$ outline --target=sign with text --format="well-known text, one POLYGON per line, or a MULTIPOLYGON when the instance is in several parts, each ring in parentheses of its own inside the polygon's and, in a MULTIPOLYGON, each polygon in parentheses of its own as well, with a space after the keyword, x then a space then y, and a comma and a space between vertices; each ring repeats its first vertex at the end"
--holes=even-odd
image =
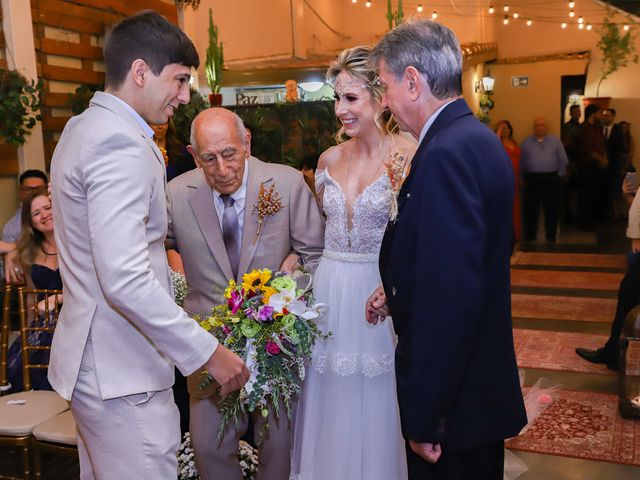
POLYGON ((236 91, 236 105, 263 104, 275 103, 281 100, 284 96, 284 88, 267 88, 263 89, 245 89, 236 91))
POLYGON ((511 77, 511 83, 512 87, 528 87, 529 83, 529 79, 528 76, 515 76, 511 77))

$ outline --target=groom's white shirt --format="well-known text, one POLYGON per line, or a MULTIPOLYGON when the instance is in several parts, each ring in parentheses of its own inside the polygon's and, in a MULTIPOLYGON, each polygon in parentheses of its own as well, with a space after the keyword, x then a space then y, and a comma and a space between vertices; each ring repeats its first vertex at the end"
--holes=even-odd
POLYGON ((68 122, 53 155, 51 173, 55 234, 65 294, 65 300, 54 336, 48 377, 55 390, 66 399, 71 399, 81 366, 85 346, 90 335, 100 396, 105 399, 168 389, 174 382, 173 369, 174 363, 186 376, 201 367, 211 356, 218 344, 214 337, 206 332, 174 303, 164 244, 167 228, 164 160, 148 133, 148 125, 125 103, 111 95, 99 91, 94 96, 88 109, 68 122))

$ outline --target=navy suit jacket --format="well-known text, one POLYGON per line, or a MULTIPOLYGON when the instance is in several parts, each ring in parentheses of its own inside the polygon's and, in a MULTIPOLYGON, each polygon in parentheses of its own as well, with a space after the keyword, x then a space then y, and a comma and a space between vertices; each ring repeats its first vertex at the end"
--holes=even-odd
POLYGON ((517 435, 527 420, 520 388, 513 343, 510 298, 510 256, 513 239, 512 213, 515 181, 510 160, 496 135, 474 117, 464 101, 459 98, 445 107, 430 128, 415 154, 410 172, 399 193, 399 216, 387 227, 380 253, 380 270, 398 339, 396 354, 397 389, 404 438, 421 442, 440 443, 450 452, 466 450, 517 435))

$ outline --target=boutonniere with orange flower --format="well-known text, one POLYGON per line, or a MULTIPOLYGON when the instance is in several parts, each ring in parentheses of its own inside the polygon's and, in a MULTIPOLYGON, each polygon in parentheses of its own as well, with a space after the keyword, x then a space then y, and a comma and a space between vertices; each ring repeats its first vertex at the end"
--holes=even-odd
POLYGON ((257 200, 252 210, 252 214, 257 212, 258 218, 258 229, 253 243, 255 244, 259 236, 266 217, 270 215, 274 215, 276 213, 283 207, 280 197, 277 191, 275 191, 275 183, 270 186, 272 187, 265 188, 264 184, 261 184, 257 200))
POLYGON ((391 189, 391 204, 389 217, 392 222, 396 220, 398 213, 398 207, 397 198, 401 187, 409 171, 410 165, 406 155, 398 151, 388 154, 388 160, 384 164, 389 178, 391 189))

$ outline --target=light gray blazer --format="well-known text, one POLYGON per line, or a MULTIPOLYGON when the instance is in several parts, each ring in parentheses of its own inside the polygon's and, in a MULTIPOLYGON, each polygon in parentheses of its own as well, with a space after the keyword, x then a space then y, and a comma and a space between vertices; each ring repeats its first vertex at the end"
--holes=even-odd
POLYGON ((206 362, 217 346, 217 341, 194 322, 174 303, 164 244, 167 229, 166 186, 163 156, 123 104, 110 95, 98 91, 94 96, 87 110, 67 123, 53 156, 51 169, 52 197, 55 233, 65 297, 60 319, 54 335, 48 377, 54 389, 64 398, 71 399, 85 348, 90 334, 101 397, 107 399, 133 394, 168 389, 174 382, 173 367, 174 363, 184 374, 190 374, 206 362))
MULTIPOLYGON (((313 270, 319 261, 324 243, 324 222, 313 196, 300 173, 291 167, 263 162, 251 156, 248 162, 248 176, 241 250, 237 282, 247 272, 256 269, 269 268, 275 272, 290 252, 294 251, 300 255, 309 269, 313 270), (283 207, 276 214, 267 216, 258 236, 258 216, 251 211, 257 200, 261 184, 268 188, 275 184, 275 191, 281 196, 283 207)), ((208 317, 212 306, 224 303, 223 292, 233 274, 225 247, 211 189, 204 177, 202 170, 196 169, 175 178, 168 185, 168 207, 169 225, 166 246, 178 250, 181 256, 189 289, 184 304, 186 311, 208 317)), ((198 375, 192 375, 189 379, 190 394, 201 398, 211 396, 213 388, 201 393, 197 387, 199 383, 198 375)))

